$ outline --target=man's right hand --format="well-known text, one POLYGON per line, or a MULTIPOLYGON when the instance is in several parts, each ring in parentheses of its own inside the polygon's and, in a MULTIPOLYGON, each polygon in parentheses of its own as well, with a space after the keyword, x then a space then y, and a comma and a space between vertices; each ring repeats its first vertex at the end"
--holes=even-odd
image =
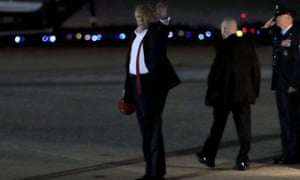
POLYGON ((273 17, 267 21, 262 28, 265 29, 269 28, 275 25, 276 24, 275 17, 273 17))

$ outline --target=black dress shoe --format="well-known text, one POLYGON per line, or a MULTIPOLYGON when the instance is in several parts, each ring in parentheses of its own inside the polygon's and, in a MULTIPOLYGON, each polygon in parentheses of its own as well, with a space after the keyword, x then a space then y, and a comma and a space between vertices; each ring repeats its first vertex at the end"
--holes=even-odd
POLYGON ((204 155, 205 154, 197 153, 196 155, 199 162, 206 165, 206 166, 211 167, 215 167, 215 163, 214 159, 211 159, 204 155))
POLYGON ((159 177, 157 176, 153 176, 143 175, 145 176, 135 179, 138 180, 165 180, 165 178, 160 176, 159 177))
POLYGON ((243 162, 240 162, 236 163, 236 165, 234 167, 235 170, 248 170, 250 167, 249 162, 245 162, 247 161, 243 162))
POLYGON ((145 176, 143 176, 139 178, 134 179, 137 180, 143 180, 147 177, 145 176))
POLYGON ((289 158, 283 158, 281 162, 283 164, 295 164, 300 163, 300 159, 295 157, 296 158, 292 157, 287 157, 289 158))
POLYGON ((285 158, 281 155, 281 156, 274 158, 273 157, 273 162, 274 164, 278 164, 283 162, 285 158))

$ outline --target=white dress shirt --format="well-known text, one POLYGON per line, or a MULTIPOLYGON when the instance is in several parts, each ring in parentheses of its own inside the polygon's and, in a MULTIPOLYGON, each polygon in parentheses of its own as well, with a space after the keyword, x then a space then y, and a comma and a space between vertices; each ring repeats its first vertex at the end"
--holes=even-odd
MULTIPOLYGON (((136 36, 131 46, 130 60, 129 67, 129 73, 135 75, 136 75, 136 64, 137 58, 138 48, 141 42, 146 34, 148 30, 149 29, 146 29, 141 32, 139 32, 135 31, 136 36)), ((145 64, 145 60, 144 53, 143 45, 142 45, 140 50, 139 61, 139 66, 140 74, 146 74, 149 72, 145 64)))
POLYGON ((281 31, 281 34, 284 35, 285 35, 288 30, 294 25, 292 24, 290 25, 286 28, 281 31))
MULTIPOLYGON (((146 29, 141 32, 139 32, 135 31, 136 36, 131 46, 130 58, 129 69, 129 73, 133 75, 136 75, 136 64, 137 58, 138 48, 141 42, 144 38, 146 34, 148 31, 148 29, 146 29)), ((142 45, 140 50, 139 61, 139 66, 140 74, 145 74, 149 73, 149 71, 145 63, 145 59, 143 45, 142 45)), ((160 19, 160 22, 165 25, 169 25, 171 18, 169 17, 165 19, 160 19)))

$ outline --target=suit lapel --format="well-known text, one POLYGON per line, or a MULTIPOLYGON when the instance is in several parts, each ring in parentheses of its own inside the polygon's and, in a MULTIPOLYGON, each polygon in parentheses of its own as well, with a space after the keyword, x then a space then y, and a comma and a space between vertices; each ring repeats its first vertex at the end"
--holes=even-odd
POLYGON ((143 43, 143 47, 144 53, 145 63, 149 71, 151 72, 150 68, 151 69, 150 63, 151 65, 150 61, 149 56, 150 58, 150 48, 149 46, 151 45, 150 40, 151 42, 150 35, 150 29, 149 29, 144 37, 143 43))

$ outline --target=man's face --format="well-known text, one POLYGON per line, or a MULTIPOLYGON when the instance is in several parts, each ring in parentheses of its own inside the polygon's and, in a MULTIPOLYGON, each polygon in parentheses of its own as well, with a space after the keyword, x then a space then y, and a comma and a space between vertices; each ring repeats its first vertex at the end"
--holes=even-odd
POLYGON ((237 30, 237 22, 235 20, 231 20, 227 21, 228 20, 224 21, 223 21, 221 25, 221 34, 224 40, 225 39, 230 35, 233 34, 235 34, 237 30))
POLYGON ((279 28, 284 29, 290 25, 292 24, 292 17, 290 15, 284 14, 283 15, 277 16, 276 19, 276 24, 279 28))
POLYGON ((139 11, 135 11, 135 17, 137 25, 140 29, 146 29, 148 28, 150 23, 150 19, 149 15, 148 15, 145 13, 139 11))
POLYGON ((221 27, 221 34, 223 39, 226 37, 227 33, 227 26, 226 28, 227 24, 226 22, 222 22, 221 27))

